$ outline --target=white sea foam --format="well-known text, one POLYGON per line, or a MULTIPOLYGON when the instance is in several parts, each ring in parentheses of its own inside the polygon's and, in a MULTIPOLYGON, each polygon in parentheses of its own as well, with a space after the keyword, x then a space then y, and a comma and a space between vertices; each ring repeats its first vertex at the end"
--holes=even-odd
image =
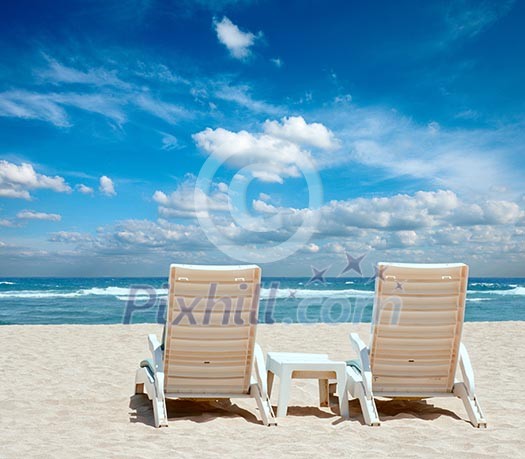
POLYGON ((168 289, 155 289, 152 287, 147 287, 142 288, 136 287, 131 288, 127 287, 115 287, 112 286, 104 288, 93 288, 79 291, 84 295, 127 297, 148 297, 153 294, 160 296, 167 296, 168 292, 168 289))
POLYGON ((13 285, 17 284, 15 282, 5 281, 0 281, 0 285, 13 285))
POLYGON ((0 292, 0 299, 5 298, 33 298, 37 299, 42 298, 72 298, 82 296, 79 292, 66 292, 50 291, 28 290, 24 290, 20 291, 10 291, 0 292))
MULTIPOLYGON (((160 297, 166 297, 169 289, 140 288, 134 288, 110 286, 110 287, 101 288, 97 287, 79 290, 72 292, 66 292, 54 290, 32 290, 10 291, 0 292, 0 299, 5 298, 71 298, 91 296, 99 296, 114 297, 121 301, 127 301, 135 299, 140 300, 147 300, 153 295, 160 297)), ((372 297, 375 292, 352 289, 336 290, 304 289, 297 289, 285 288, 274 290, 273 297, 277 299, 296 298, 296 299, 313 298, 333 298, 372 297)), ((261 299, 270 299, 271 289, 265 288, 261 288, 261 299)))
POLYGON ((501 290, 484 292, 487 293, 501 295, 513 295, 524 296, 525 294, 525 287, 521 286, 519 286, 515 287, 515 288, 507 290, 501 290))
POLYGON ((515 288, 503 290, 494 290, 480 291, 476 291, 468 290, 469 295, 470 294, 481 294, 500 295, 509 296, 507 295, 514 296, 524 296, 525 294, 525 287, 521 286, 516 286, 515 288))
MULTIPOLYGON (((0 299, 5 298, 72 298, 90 296, 99 296, 114 297, 122 301, 127 301, 131 299, 148 299, 152 295, 159 297, 166 297, 168 294, 168 289, 140 288, 136 287, 132 289, 128 287, 122 287, 111 286, 103 288, 97 287, 67 292, 55 290, 25 290, 15 291, 15 290, 0 292, 0 299)), ((374 292, 354 289, 335 290, 309 289, 300 289, 284 288, 275 290, 273 296, 278 299, 294 298, 298 299, 311 298, 338 298, 373 297, 374 292)), ((514 288, 505 290, 469 291, 467 292, 472 295, 486 295, 525 296, 525 287, 518 286, 514 288)), ((268 299, 270 296, 271 289, 265 288, 261 288, 261 299, 268 299)), ((478 298, 468 299, 472 302, 478 298)))
MULTIPOLYGON (((324 298, 328 297, 337 298, 360 297, 372 297, 375 293, 372 291, 366 291, 353 289, 337 290, 324 290, 302 289, 294 289, 287 288, 283 289, 276 289, 273 294, 273 297, 278 299, 291 298, 296 298, 300 299, 307 298, 324 298)), ((270 297, 271 289, 263 288, 261 290, 261 299, 267 299, 270 297)))
POLYGON ((168 289, 138 288, 130 288, 109 286, 105 288, 94 288, 78 290, 73 292, 67 292, 52 290, 32 290, 10 291, 0 292, 0 298, 33 298, 37 299, 50 298, 72 298, 88 296, 103 296, 116 297, 120 299, 127 300, 130 298, 148 298, 153 294, 160 296, 167 296, 168 289))

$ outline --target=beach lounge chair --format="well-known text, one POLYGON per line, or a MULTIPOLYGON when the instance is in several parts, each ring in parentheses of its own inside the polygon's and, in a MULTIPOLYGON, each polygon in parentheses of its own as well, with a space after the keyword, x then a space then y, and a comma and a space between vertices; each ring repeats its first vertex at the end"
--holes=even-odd
POLYGON ((261 270, 258 266, 199 266, 174 264, 170 267, 169 290, 166 327, 162 344, 154 334, 148 336, 152 358, 142 362, 136 373, 135 390, 137 394, 146 393, 153 405, 155 427, 168 426, 166 399, 179 398, 202 399, 222 399, 252 397, 256 401, 262 421, 266 425, 277 424, 268 398, 266 384, 266 371, 262 351, 255 341, 257 316, 258 312, 261 270))
POLYGON ((476 427, 486 427, 486 422, 475 393, 474 375, 466 348, 461 340, 468 274, 468 266, 464 264, 418 264, 378 263, 370 346, 366 346, 356 333, 351 333, 350 338, 359 358, 347 364, 347 387, 351 396, 359 400, 366 424, 379 426, 380 422, 374 397, 417 399, 452 396, 460 398, 464 403, 470 422, 476 427))

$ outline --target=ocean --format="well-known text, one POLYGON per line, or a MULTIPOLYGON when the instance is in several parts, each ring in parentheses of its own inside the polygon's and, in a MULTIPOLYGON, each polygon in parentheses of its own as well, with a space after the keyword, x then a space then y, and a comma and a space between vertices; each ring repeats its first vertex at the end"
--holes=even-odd
MULTIPOLYGON (((161 323, 164 317, 167 294, 167 278, 0 278, 0 324, 106 324, 129 323, 161 323)), ((259 322, 263 323, 284 322, 294 323, 343 322, 369 322, 371 318, 374 290, 374 280, 363 278, 327 278, 325 283, 308 283, 309 278, 264 278, 262 283, 259 322)), ((468 285, 466 316, 466 321, 492 321, 525 320, 525 278, 471 278, 468 285)))

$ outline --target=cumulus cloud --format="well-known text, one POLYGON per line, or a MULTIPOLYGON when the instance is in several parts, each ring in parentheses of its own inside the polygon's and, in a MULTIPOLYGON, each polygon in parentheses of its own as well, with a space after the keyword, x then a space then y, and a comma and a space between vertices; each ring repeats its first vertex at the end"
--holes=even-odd
POLYGON ((275 137, 287 140, 305 146, 311 146, 326 150, 331 150, 340 147, 340 143, 336 138, 333 132, 320 123, 307 123, 302 116, 291 116, 282 118, 281 122, 274 120, 272 121, 268 120, 263 124, 263 129, 266 133, 275 137))
POLYGON ((32 211, 30 210, 24 210, 17 213, 16 217, 19 219, 37 220, 60 221, 62 216, 58 214, 39 212, 32 211))
POLYGON ((78 184, 76 187, 77 191, 78 191, 83 194, 92 194, 94 193, 94 189, 91 187, 87 186, 83 184, 78 184))
POLYGON ((112 252, 114 250, 144 253, 170 250, 172 254, 181 251, 191 251, 194 255, 196 250, 204 248, 210 249, 210 244, 197 226, 171 223, 164 219, 160 219, 156 222, 148 220, 124 220, 100 236, 96 244, 96 249, 104 253, 112 252))
POLYGON ((213 184, 209 196, 201 189, 197 187, 195 177, 189 175, 172 193, 168 194, 158 190, 153 194, 153 199, 159 206, 158 211, 161 216, 166 217, 195 218, 198 214, 206 216, 208 212, 223 212, 229 210, 228 186, 224 183, 213 184))
POLYGON ((260 33, 257 36, 250 32, 242 32, 237 25, 233 24, 231 20, 224 16, 221 21, 214 20, 214 27, 217 34, 217 37, 222 44, 226 46, 229 51, 234 58, 242 60, 247 58, 251 53, 250 49, 254 44, 260 33))
POLYGON ((208 128, 192 136, 201 149, 223 161, 237 168, 249 167, 252 175, 262 181, 269 182, 282 183, 285 177, 300 177, 300 169, 311 169, 316 162, 310 151, 302 146, 312 146, 322 150, 337 149, 338 143, 332 132, 320 123, 307 124, 302 117, 291 117, 276 121, 266 121, 263 126, 263 133, 252 133, 244 130, 234 132, 221 128, 214 129, 208 128))
POLYGON ((99 190, 103 195, 110 196, 115 196, 116 194, 113 181, 108 177, 104 175, 104 176, 100 177, 99 182, 99 190))
POLYGON ((342 201, 332 201, 320 209, 322 215, 320 231, 326 234, 344 234, 351 228, 374 229, 388 231, 412 231, 424 228, 452 225, 457 226, 482 225, 501 225, 516 224, 523 220, 525 213, 516 203, 505 201, 481 201, 477 203, 462 202, 452 190, 439 190, 434 192, 419 191, 412 195, 400 194, 388 197, 360 198, 342 201))
POLYGON ((0 227, 15 227, 16 225, 16 223, 9 219, 0 219, 0 227))
POLYGON ((38 189, 49 189, 58 192, 71 192, 70 186, 65 182, 64 178, 57 176, 52 177, 37 173, 32 165, 28 163, 23 163, 19 165, 5 160, 0 160, 0 197, 31 199, 30 191, 38 189))
POLYGON ((61 232, 56 232, 51 234, 48 240, 51 242, 72 243, 78 243, 91 241, 94 239, 91 235, 83 233, 75 232, 59 231, 61 232))

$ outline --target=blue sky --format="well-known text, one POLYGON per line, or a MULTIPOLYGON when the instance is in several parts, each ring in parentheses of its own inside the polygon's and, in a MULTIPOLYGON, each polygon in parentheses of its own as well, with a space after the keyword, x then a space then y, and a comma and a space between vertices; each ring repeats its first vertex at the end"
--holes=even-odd
POLYGON ((364 255, 368 271, 376 261, 462 261, 470 263, 473 275, 525 276, 525 61, 524 2, 515 1, 366 2, 340 1, 109 1, 3 2, 0 25, 0 275, 140 276, 165 274, 169 262, 232 263, 230 255, 238 253, 257 262, 261 253, 280 253, 281 245, 303 225, 309 236, 293 255, 282 252, 282 260, 263 263, 265 275, 309 275, 313 265, 336 277, 344 266, 345 254, 364 255), (217 173, 204 181, 199 175, 206 160, 217 162, 217 173), (314 191, 317 202, 309 201, 307 177, 310 173, 321 181, 314 191), (203 218, 214 223, 214 237, 202 227, 203 218))

